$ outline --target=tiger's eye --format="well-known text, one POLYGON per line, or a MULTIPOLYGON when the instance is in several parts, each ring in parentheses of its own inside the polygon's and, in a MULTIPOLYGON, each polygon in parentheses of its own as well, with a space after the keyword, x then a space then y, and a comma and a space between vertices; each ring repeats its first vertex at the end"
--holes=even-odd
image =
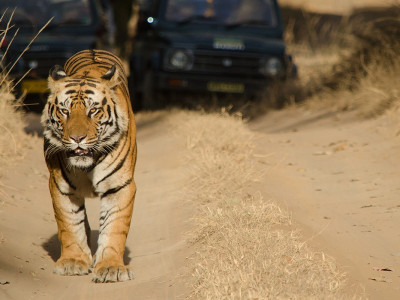
POLYGON ((89 114, 94 114, 97 110, 97 108, 93 108, 92 109, 91 108, 89 112, 91 113, 89 114))
POLYGON ((69 115, 69 111, 67 109, 63 109, 61 108, 60 110, 62 114, 63 112, 63 114, 68 116, 69 115))

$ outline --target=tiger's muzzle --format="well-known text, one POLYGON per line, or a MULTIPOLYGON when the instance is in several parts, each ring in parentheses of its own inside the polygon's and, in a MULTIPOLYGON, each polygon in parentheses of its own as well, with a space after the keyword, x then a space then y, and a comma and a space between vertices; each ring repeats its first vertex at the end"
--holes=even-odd
POLYGON ((84 156, 93 157, 94 155, 93 151, 90 149, 85 149, 78 147, 76 149, 72 150, 68 150, 67 152, 67 156, 68 158, 73 157, 79 156, 80 157, 84 156))

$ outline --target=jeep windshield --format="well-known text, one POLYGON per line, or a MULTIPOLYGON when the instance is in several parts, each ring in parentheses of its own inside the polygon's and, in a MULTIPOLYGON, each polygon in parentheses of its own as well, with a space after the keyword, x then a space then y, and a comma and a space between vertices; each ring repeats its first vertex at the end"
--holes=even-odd
POLYGON ((276 11, 272 0, 167 0, 165 11, 163 18, 166 21, 175 23, 179 25, 184 25, 192 23, 205 23, 221 25, 229 28, 233 28, 239 26, 252 26, 277 27, 277 20, 276 11))
POLYGON ((41 27, 51 19, 54 18, 48 27, 63 25, 68 26, 80 26, 91 25, 93 20, 92 19, 89 0, 37 0, 33 1, 21 0, 0 0, 0 13, 1 15, 5 14, 5 19, 8 20, 13 14, 11 23, 16 25, 18 27, 41 27))

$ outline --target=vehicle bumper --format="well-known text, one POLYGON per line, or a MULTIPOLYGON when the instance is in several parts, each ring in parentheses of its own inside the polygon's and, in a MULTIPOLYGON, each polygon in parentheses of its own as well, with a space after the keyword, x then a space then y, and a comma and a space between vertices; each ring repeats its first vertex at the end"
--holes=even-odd
POLYGON ((48 79, 46 78, 36 78, 34 79, 28 78, 24 79, 23 79, 19 85, 20 92, 24 92, 28 94, 38 94, 49 93, 48 83, 48 79))
POLYGON ((169 73, 163 72, 165 73, 156 73, 154 80, 154 88, 158 90, 181 91, 206 92, 228 93, 243 94, 255 94, 264 91, 270 81, 266 78, 253 79, 221 76, 219 77, 213 76, 169 73))

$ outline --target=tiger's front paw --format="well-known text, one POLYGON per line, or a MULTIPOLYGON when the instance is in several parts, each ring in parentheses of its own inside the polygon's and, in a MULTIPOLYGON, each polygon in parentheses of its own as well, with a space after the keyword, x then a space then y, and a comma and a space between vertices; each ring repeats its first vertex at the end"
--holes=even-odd
POLYGON ((56 263, 56 265, 53 271, 53 273, 60 275, 70 275, 68 276, 75 275, 85 275, 89 273, 89 263, 85 262, 84 260, 71 258, 60 258, 56 263))
POLYGON ((105 266, 95 267, 94 272, 94 274, 92 280, 93 281, 97 283, 118 282, 126 281, 128 280, 132 280, 134 277, 133 271, 131 271, 129 267, 121 265, 117 266, 105 266))

